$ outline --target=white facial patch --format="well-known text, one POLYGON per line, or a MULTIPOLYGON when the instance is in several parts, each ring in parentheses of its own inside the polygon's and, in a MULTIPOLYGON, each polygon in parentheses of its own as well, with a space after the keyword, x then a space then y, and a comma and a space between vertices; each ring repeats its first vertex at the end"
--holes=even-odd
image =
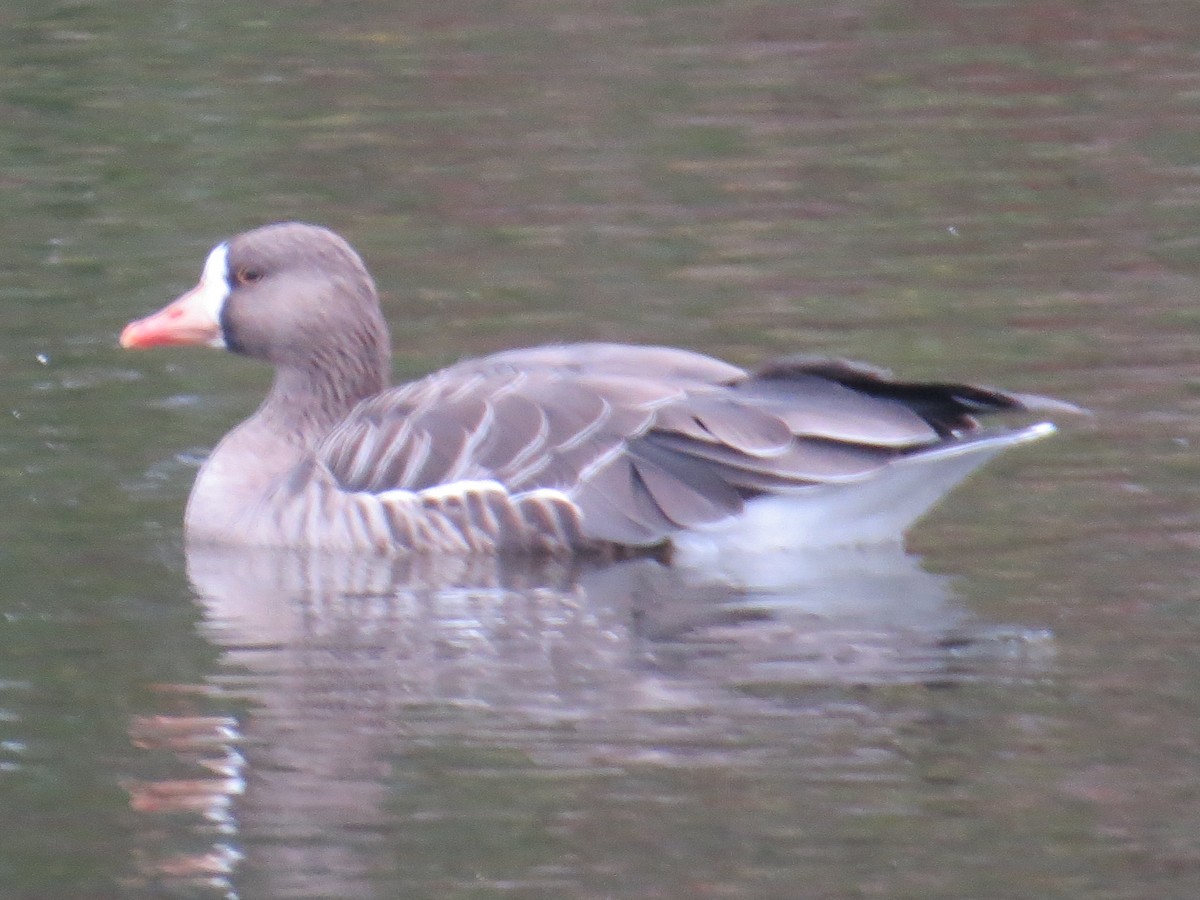
MULTIPOLYGON (((203 267, 201 278, 194 291, 193 295, 197 308, 210 316, 213 322, 220 323, 223 307, 231 291, 228 279, 228 245, 222 242, 210 252, 203 267)), ((226 345, 222 331, 218 328, 217 335, 206 345, 216 349, 225 349, 226 345)))

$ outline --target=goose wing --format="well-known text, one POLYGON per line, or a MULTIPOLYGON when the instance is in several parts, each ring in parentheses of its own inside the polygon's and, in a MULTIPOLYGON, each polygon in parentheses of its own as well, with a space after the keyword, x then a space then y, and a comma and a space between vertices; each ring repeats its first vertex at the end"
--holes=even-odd
POLYGON ((867 478, 897 458, 951 442, 976 429, 978 414, 1023 406, 1021 398, 982 387, 901 382, 880 370, 838 360, 794 358, 775 361, 752 374, 697 354, 667 349, 583 345, 510 352, 450 368, 364 401, 323 443, 317 456, 339 486, 350 492, 426 491, 484 482, 502 489, 513 499, 551 495, 573 507, 588 540, 640 545, 659 543, 676 530, 713 523, 737 514, 750 497, 867 478))

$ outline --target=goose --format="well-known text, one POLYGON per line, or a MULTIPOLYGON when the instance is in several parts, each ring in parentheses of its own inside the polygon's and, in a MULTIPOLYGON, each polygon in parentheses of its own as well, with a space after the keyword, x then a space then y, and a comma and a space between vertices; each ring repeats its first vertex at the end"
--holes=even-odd
POLYGON ((998 412, 1075 410, 1059 400, 965 384, 904 381, 879 368, 835 358, 786 355, 749 370, 687 349, 607 343, 564 344, 505 351, 455 364, 408 384, 390 386, 390 341, 374 282, 358 253, 341 237, 318 225, 290 222, 256 228, 219 243, 209 252, 197 285, 162 309, 127 325, 118 339, 124 349, 197 344, 263 360, 274 368, 274 382, 258 410, 221 439, 197 473, 184 516, 187 541, 390 554, 434 553, 639 554, 847 546, 894 541, 956 484, 998 452, 1050 435, 1052 422, 983 430, 979 417, 998 412))

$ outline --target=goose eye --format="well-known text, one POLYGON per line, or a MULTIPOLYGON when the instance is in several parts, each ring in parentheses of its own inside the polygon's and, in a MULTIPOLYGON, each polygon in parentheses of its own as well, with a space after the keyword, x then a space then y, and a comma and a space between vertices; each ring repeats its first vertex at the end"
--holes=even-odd
POLYGON ((247 285, 252 284, 261 280, 263 276, 262 271, 253 267, 243 266, 237 270, 235 276, 236 280, 239 285, 247 285))

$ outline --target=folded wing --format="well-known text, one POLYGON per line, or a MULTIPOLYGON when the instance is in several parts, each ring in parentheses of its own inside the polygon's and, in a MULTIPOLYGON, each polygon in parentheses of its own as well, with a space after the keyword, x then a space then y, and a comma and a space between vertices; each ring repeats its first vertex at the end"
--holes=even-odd
POLYGON ((777 360, 753 373, 687 351, 584 345, 511 352, 445 369, 424 380, 388 391, 361 404, 320 447, 319 461, 342 490, 359 493, 425 492, 444 501, 459 484, 467 494, 480 485, 543 518, 551 513, 577 521, 579 534, 571 538, 567 525, 559 525, 560 540, 654 546, 677 530, 711 525, 736 516, 751 498, 868 480, 899 459, 970 440, 978 430, 977 417, 990 412, 1038 407, 1038 400, 969 385, 902 382, 880 370, 839 360, 796 358, 777 360))

